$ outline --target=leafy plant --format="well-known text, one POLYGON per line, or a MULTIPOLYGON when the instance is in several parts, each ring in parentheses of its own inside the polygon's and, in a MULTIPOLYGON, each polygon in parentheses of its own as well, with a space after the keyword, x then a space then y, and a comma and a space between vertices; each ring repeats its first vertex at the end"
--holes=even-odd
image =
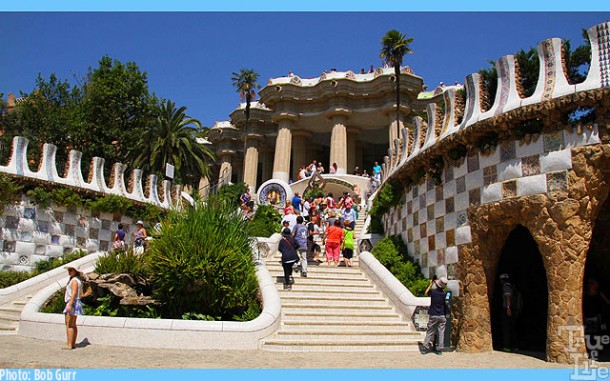
POLYGON ((416 296, 423 296, 429 282, 421 274, 420 267, 408 255, 406 246, 399 236, 391 236, 379 241, 373 249, 371 253, 406 287, 416 296))
POLYGON ((303 199, 316 198, 320 197, 324 197, 325 195, 324 191, 321 188, 317 187, 312 187, 312 188, 306 191, 303 195, 303 199))
POLYGON ((523 94, 519 94, 523 97, 529 97, 534 94, 538 81, 540 64, 537 49, 532 48, 526 52, 526 51, 522 49, 515 54, 515 58, 518 64, 520 72, 520 81, 523 88, 523 94))
POLYGON ((491 131, 493 132, 489 132, 481 137, 475 142, 474 146, 479 149, 483 152, 489 151, 491 149, 497 146, 499 138, 499 134, 495 132, 491 131))
POLYGON ((404 190, 400 183, 390 181, 385 183, 375 199, 369 213, 371 216, 375 216, 380 218, 389 211, 390 207, 395 206, 399 204, 404 190))
POLYGON ((104 196, 88 202, 87 205, 91 210, 96 211, 114 213, 126 214, 127 210, 133 207, 133 202, 127 198, 116 195, 109 194, 104 196))
POLYGON ((51 258, 44 260, 39 261, 35 263, 35 268, 32 273, 32 277, 59 267, 63 265, 71 262, 83 257, 87 255, 88 253, 82 250, 76 250, 75 252, 69 253, 57 258, 51 258))
POLYGON ((62 205, 68 207, 81 207, 84 205, 85 201, 77 192, 70 188, 66 187, 56 187, 51 192, 51 197, 54 203, 58 205, 62 205))
POLYGON ((248 222, 246 228, 247 233, 252 237, 268 237, 275 233, 279 233, 281 226, 281 216, 273 206, 269 205, 260 205, 257 209, 255 214, 253 220, 248 222))
POLYGON ((227 203, 232 207, 237 208, 241 204, 240 200, 240 196, 244 193, 248 187, 247 184, 243 183, 229 184, 231 185, 224 185, 220 188, 217 196, 219 201, 227 203))
POLYGON ((189 208, 181 212, 171 212, 162 227, 160 237, 152 242, 146 255, 151 273, 151 279, 154 285, 153 296, 162 303, 162 315, 171 318, 179 318, 187 312, 212 316, 227 320, 237 316, 242 316, 250 309, 252 304, 257 304, 257 284, 249 237, 246 231, 246 222, 236 213, 233 206, 223 202, 208 202, 207 204, 197 203, 194 208, 189 208))
POLYGON ((135 255, 132 250, 120 251, 122 250, 118 250, 98 258, 95 264, 95 272, 99 274, 106 274, 111 273, 120 274, 125 273, 130 274, 136 277, 147 277, 149 274, 148 265, 144 257, 135 255))
POLYGON ((448 157, 452 160, 458 161, 459 160, 466 156, 467 152, 467 148, 466 146, 462 144, 458 144, 457 146, 453 147, 448 150, 448 157))
POLYGON ((135 220, 139 220, 146 221, 152 224, 159 222, 163 219, 165 215, 165 211, 161 208, 155 205, 146 203, 147 204, 134 204, 126 211, 126 215, 130 217, 135 220))
POLYGON ((370 226, 369 224, 368 230, 367 232, 371 234, 381 234, 381 235, 385 234, 383 224, 380 218, 376 216, 371 215, 370 226))
POLYGON ((4 206, 15 203, 19 201, 22 190, 22 186, 12 181, 10 177, 0 173, 0 216, 4 210, 4 206))
POLYGON ((19 271, 20 272, 13 271, 0 271, 0 289, 8 287, 26 280, 32 277, 31 272, 19 271))
POLYGON ((37 187, 27 191, 26 196, 35 204, 42 208, 46 208, 50 206, 52 202, 52 193, 48 191, 43 187, 37 187))

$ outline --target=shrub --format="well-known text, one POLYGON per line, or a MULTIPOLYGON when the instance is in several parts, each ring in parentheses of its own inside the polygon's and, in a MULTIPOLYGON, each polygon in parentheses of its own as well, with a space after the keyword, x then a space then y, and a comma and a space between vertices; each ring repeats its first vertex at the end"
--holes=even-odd
POLYGON ((123 251, 118 250, 98 258, 96 262, 94 271, 98 274, 106 274, 113 273, 118 274, 127 273, 137 277, 147 277, 149 273, 147 266, 147 263, 143 256, 138 256, 134 255, 132 250, 123 251))
POLYGON ((246 228, 247 233, 252 237, 268 237, 275 233, 279 232, 281 228, 281 216, 273 206, 269 205, 259 205, 252 221, 248 222, 246 228))
POLYGON ((369 214, 373 216, 381 218, 383 215, 389 211, 390 207, 398 205, 402 196, 403 192, 403 188, 399 183, 391 182, 386 182, 378 194, 374 201, 369 214))
POLYGON ((423 296, 429 282, 421 275, 420 268, 408 255, 406 246, 399 236, 391 236, 379 241, 373 249, 371 253, 406 287, 416 296, 423 296))
POLYGON ((30 272, 21 271, 17 272, 11 271, 0 271, 0 289, 8 287, 26 280, 32 276, 30 272))
POLYGON ((87 203, 89 208, 94 211, 114 213, 126 214, 127 210, 133 207, 133 202, 126 198, 120 196, 114 195, 107 195, 94 200, 92 200, 87 203))
POLYGON ((324 191, 321 189, 317 187, 313 187, 305 192, 303 195, 303 199, 306 200, 313 197, 314 199, 320 197, 324 197, 325 195, 324 191))
POLYGON ((51 197, 54 203, 58 205, 62 205, 68 207, 80 207, 84 205, 85 201, 77 192, 70 188, 64 187, 59 187, 61 188, 56 188, 51 191, 51 197))
POLYGON ((5 205, 13 204, 19 201, 22 190, 22 186, 12 181, 10 177, 0 173, 0 215, 2 215, 5 205))
POLYGON ((88 253, 82 250, 78 250, 71 253, 65 254, 61 257, 57 258, 50 258, 46 260, 42 260, 37 262, 31 276, 35 276, 59 267, 63 265, 71 262, 83 257, 87 255, 88 253))
POLYGON ((227 203, 234 208, 239 207, 241 203, 240 200, 240 196, 245 192, 248 187, 246 183, 238 183, 236 184, 224 185, 220 188, 217 196, 219 200, 227 203))
POLYGON ((369 224, 368 230, 367 232, 371 234, 379 234, 383 235, 385 233, 382 221, 379 217, 373 216, 371 214, 370 226, 369 224))
POLYGON ((135 204, 126 211, 126 215, 130 217, 135 220, 140 220, 145 221, 151 224, 154 224, 164 219, 165 213, 163 209, 155 205, 146 203, 142 205, 135 204))
POLYGON ((188 313, 206 315, 225 320, 241 318, 254 308, 252 304, 258 304, 257 295, 257 282, 250 245, 250 239, 246 231, 246 224, 232 206, 222 202, 208 202, 208 204, 197 203, 194 208, 189 208, 181 212, 171 212, 162 228, 160 237, 151 242, 147 255, 153 286, 153 296, 162 303, 162 313, 164 317, 179 318, 188 313))
POLYGON ((52 193, 48 191, 42 187, 38 187, 28 190, 26 194, 33 204, 37 205, 42 208, 46 208, 50 206, 52 202, 52 193))

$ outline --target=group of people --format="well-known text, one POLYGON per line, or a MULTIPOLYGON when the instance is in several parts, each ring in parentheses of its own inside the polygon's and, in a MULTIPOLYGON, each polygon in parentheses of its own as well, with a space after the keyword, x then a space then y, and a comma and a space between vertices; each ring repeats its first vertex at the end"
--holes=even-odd
MULTIPOLYGON (((326 173, 324 167, 321 162, 316 161, 318 160, 313 160, 310 164, 301 166, 297 175, 297 180, 301 180, 312 176, 317 173, 322 174, 326 173)), ((378 186, 381 181, 381 175, 382 169, 378 162, 374 162, 372 175, 367 172, 366 169, 361 172, 360 168, 357 166, 354 168, 353 175, 367 177, 373 179, 370 181, 375 181, 377 186, 378 186)), ((329 174, 333 174, 337 173, 338 168, 337 163, 332 163, 329 169, 329 174)))
MULTIPOLYGON (((134 246, 134 254, 142 254, 144 251, 144 244, 147 237, 147 234, 143 221, 140 220, 136 222, 137 230, 132 233, 134 246)), ((112 245, 114 250, 126 250, 126 233, 124 230, 124 225, 121 223, 118 224, 118 229, 114 232, 113 245, 112 245)))
POLYGON ((327 266, 339 267, 340 259, 342 253, 345 267, 351 267, 354 248, 354 230, 357 217, 357 209, 353 198, 348 192, 344 192, 342 197, 336 202, 332 193, 328 193, 326 197, 311 198, 303 200, 297 192, 292 200, 287 200, 284 210, 282 239, 278 248, 282 255, 282 263, 284 271, 284 289, 290 290, 293 281, 292 274, 293 270, 301 271, 301 277, 307 277, 308 261, 323 262, 320 258, 321 252, 321 246, 315 241, 321 238, 321 242, 325 249, 327 266))

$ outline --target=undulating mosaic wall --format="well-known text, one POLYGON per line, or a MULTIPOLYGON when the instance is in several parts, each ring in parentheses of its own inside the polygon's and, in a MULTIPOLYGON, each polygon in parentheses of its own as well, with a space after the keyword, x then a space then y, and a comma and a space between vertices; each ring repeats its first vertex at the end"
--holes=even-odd
POLYGON ((126 239, 130 242, 130 232, 135 231, 136 227, 131 218, 117 214, 91 212, 82 208, 69 208, 54 205, 48 208, 39 208, 33 204, 24 196, 19 204, 6 206, 3 213, 0 217, 0 270, 27 271, 32 269, 37 261, 60 257, 66 253, 80 249, 90 253, 101 250, 106 251, 112 249, 113 232, 117 230, 118 224, 122 223, 127 234, 126 239))

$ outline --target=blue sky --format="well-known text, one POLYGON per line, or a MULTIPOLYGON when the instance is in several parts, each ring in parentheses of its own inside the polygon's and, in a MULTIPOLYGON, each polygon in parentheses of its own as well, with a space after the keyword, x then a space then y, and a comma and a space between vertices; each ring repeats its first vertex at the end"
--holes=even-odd
POLYGON ((73 76, 81 77, 105 55, 124 61, 133 61, 148 74, 150 91, 187 107, 188 114, 201 120, 205 126, 212 126, 215 121, 226 120, 240 100, 230 80, 231 73, 243 67, 254 69, 260 73, 260 84, 264 86, 269 78, 286 75, 289 70, 302 77, 318 77, 324 69, 351 70, 357 72, 362 68, 380 64, 379 53, 381 36, 389 29, 396 29, 415 39, 411 46, 414 53, 405 57, 405 62, 432 88, 442 81, 446 83, 463 82, 466 75, 488 66, 488 61, 532 47, 546 38, 559 37, 572 40, 573 47, 581 43, 581 30, 610 19, 610 12, 540 12, 534 13, 512 12, 290 12, 153 12, 117 13, 113 12, 25 13, 0 12, 0 30, 3 42, 0 57, 0 93, 32 91, 38 72, 46 77, 54 73, 73 82, 73 76))

